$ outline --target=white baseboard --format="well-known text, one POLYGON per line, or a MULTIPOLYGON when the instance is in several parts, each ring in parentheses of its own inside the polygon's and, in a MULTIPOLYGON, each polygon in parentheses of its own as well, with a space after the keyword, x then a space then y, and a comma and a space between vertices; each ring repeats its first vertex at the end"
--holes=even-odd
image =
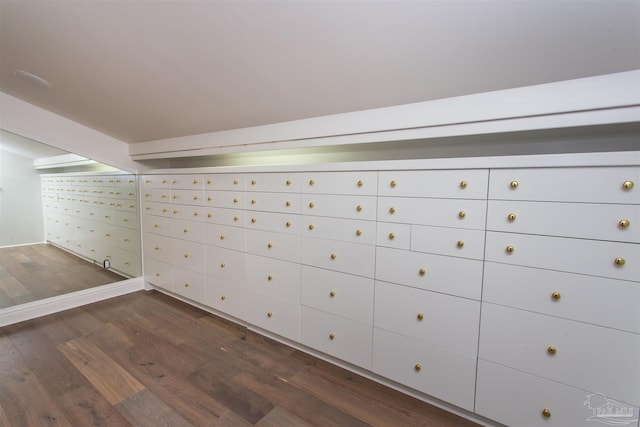
POLYGON ((0 327, 9 325, 69 309, 111 298, 145 289, 143 276, 114 283, 40 300, 2 309, 0 309, 0 327))

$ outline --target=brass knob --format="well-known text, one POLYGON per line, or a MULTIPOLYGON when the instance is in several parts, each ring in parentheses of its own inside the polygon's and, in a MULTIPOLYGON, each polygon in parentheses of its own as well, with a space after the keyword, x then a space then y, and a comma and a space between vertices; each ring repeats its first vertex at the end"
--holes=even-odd
POLYGON ((273 279, 273 277, 274 276, 270 275, 267 277, 268 281, 272 281, 273 279))
POLYGON ((557 349, 553 346, 549 346, 547 349, 548 354, 553 355, 555 355, 557 351, 557 349))
POLYGON ((316 205, 312 202, 310 202, 308 206, 310 207, 308 208, 312 208, 316 205))
POLYGON ((219 298, 224 301, 226 298, 227 297, 223 295, 219 298))
POLYGON ((189 253, 185 253, 184 256, 184 258, 189 258, 189 253))
POLYGON ((184 230, 183 228, 183 233, 188 233, 189 231, 186 227, 184 230))
POLYGON ((362 187, 364 183, 362 182, 364 181, 360 180, 357 182, 357 186, 360 187, 362 187))
POLYGON ((334 252, 334 254, 331 254, 330 257, 332 260, 335 260, 337 256, 334 252))
POLYGON ((634 182, 632 181, 625 181, 622 186, 624 188, 622 189, 628 190, 632 189, 634 186, 634 182))
POLYGON ((213 214, 212 213, 208 213, 207 216, 208 218, 212 218, 213 216, 213 214))
POLYGON ((514 247, 510 245, 506 246, 506 249, 505 249, 507 253, 511 253, 514 252, 514 247))
POLYGON ((233 201, 234 203, 238 203, 239 199, 238 198, 234 198, 233 201))
POLYGON ((309 230, 313 230, 315 228, 313 224, 311 224, 308 226, 309 230))
POLYGON ((285 225, 287 228, 291 226, 292 225, 291 222, 287 221, 285 224, 285 225))
POLYGON ((551 294, 552 299, 557 301, 558 300, 561 298, 561 294, 560 293, 556 291, 551 294))
POLYGON ((161 273, 156 273, 156 277, 160 277, 161 275, 161 273))
POLYGON ((395 238, 395 234, 393 233, 389 233, 388 237, 391 241, 392 240, 395 238))
POLYGON ((234 179, 233 184, 236 185, 240 182, 236 179, 234 179))
POLYGON ((394 207, 390 207, 389 209, 389 213, 394 214, 396 210, 394 207))
POLYGON ((221 263, 220 266, 222 268, 223 268, 227 265, 225 263, 221 263))
POLYGON ((291 185, 292 181, 291 183, 291 180, 286 180, 286 184, 287 186, 291 185))
POLYGON ((460 182, 460 187, 464 189, 465 188, 468 186, 468 182, 464 180, 460 182))
POLYGON ((252 199, 251 202, 251 204, 256 204, 256 200, 254 199, 252 199))
POLYGON ((314 185, 315 183, 315 182, 312 178, 309 182, 309 185, 314 185))
POLYGON ((193 198, 194 202, 195 200, 199 200, 199 197, 196 195, 195 194, 193 198))
POLYGON ((251 180, 251 185, 255 185, 256 184, 256 180, 251 180))
POLYGON ((267 315, 270 319, 273 315, 272 312, 268 312, 267 315))
POLYGON ((464 246, 464 242, 460 240, 458 241, 457 242, 457 246, 458 248, 462 248, 464 246))
POLYGON ((362 231, 359 229, 356 230, 356 235, 359 236, 362 234, 362 231))
POLYGON ((208 179, 207 182, 207 184, 212 184, 212 180, 210 179, 208 179))
POLYGON ((551 416, 551 412, 548 408, 544 408, 542 411, 542 415, 546 418, 552 417, 551 416))
POLYGON ((198 184, 198 180, 194 179, 193 182, 193 184, 198 184))
POLYGON ((224 235, 220 235, 219 239, 220 237, 220 240, 224 240, 225 238, 225 236, 224 235))
POLYGON ((417 363, 418 364, 415 364, 414 368, 416 372, 417 372, 421 371, 422 367, 421 364, 417 363))
POLYGON ((154 248, 156 251, 160 250, 160 248, 161 247, 157 246, 154 248))
POLYGON ((329 338, 330 340, 334 340, 336 335, 334 334, 336 333, 330 333, 329 338))
POLYGON ((624 258, 618 257, 616 259, 615 257, 614 263, 619 266, 623 266, 625 263, 626 262, 624 258))
POLYGON ((618 224, 620 228, 625 228, 629 227, 630 223, 628 220, 622 219, 624 220, 620 220, 618 224))
POLYGON ((172 194, 172 199, 174 199, 174 200, 178 198, 178 195, 174 194, 173 196, 172 194))
POLYGON ((285 205, 288 207, 291 206, 292 202, 291 204, 291 201, 286 201, 285 205))
MULTIPOLYGON (((168 181, 163 179, 162 182, 164 184, 168 183, 166 182, 168 181)), ((95 180, 94 181, 95 183, 95 180)))
POLYGON ((424 276, 426 273, 426 269, 420 269, 419 271, 419 275, 422 276, 424 276))
POLYGON ((510 184, 510 188, 515 189, 518 187, 519 183, 516 181, 511 181, 510 184))
POLYGON ((458 217, 460 218, 464 218, 466 216, 466 212, 465 211, 461 211, 458 213, 458 217))
POLYGON ((417 320, 422 321, 424 319, 424 315, 421 313, 420 313, 416 316, 417 318, 417 320))
POLYGON ((253 223, 255 223, 257 221, 256 218, 252 218, 251 221, 253 223))
POLYGON ((336 293, 336 292, 332 290, 331 292, 330 290, 330 297, 335 297, 336 293))
POLYGON ((357 205, 356 210, 359 212, 363 210, 361 209, 363 209, 361 205, 357 205))
POLYGON ((512 213, 508 214, 507 217, 508 221, 512 222, 515 221, 516 217, 516 214, 512 213))
POLYGON ((185 288, 187 288, 191 285, 189 284, 191 283, 187 282, 184 284, 185 288))
POLYGON ((177 182, 177 180, 175 179, 171 181, 173 182, 171 183, 176 184, 177 182))
POLYGON ((395 180, 394 180, 390 182, 390 186, 393 187, 395 187, 397 184, 395 180))
POLYGON ((269 249, 273 247, 273 244, 272 243, 268 243, 267 247, 269 248, 269 249))
POLYGON ((173 213, 176 214, 178 213, 178 210, 173 210, 173 213))
POLYGON ((238 216, 234 216, 234 221, 238 221, 239 219, 239 217, 238 216))

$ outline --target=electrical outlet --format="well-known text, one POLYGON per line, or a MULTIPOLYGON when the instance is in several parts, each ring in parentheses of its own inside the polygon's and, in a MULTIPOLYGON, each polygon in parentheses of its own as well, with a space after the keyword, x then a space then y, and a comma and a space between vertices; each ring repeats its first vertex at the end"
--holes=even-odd
POLYGON ((103 268, 107 269, 110 268, 110 261, 109 259, 105 259, 103 262, 103 268))

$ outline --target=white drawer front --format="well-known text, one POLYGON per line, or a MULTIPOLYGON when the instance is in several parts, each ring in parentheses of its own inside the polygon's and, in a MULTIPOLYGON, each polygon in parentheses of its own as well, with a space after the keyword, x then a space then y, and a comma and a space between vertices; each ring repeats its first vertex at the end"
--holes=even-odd
POLYGON ((640 245, 636 244, 541 236, 495 232, 487 232, 486 239, 486 260, 490 261, 592 275, 635 281, 640 281, 640 269, 638 264, 640 259, 640 245), (616 264, 618 257, 620 265, 616 264))
POLYGON ((248 192, 246 195, 246 209, 252 211, 276 212, 292 214, 299 214, 301 209, 300 204, 300 194, 282 193, 264 193, 248 192))
POLYGON ((301 324, 300 339, 301 343, 315 349, 366 369, 371 369, 372 353, 372 325, 362 323, 317 310, 307 307, 301 307, 301 324))
POLYGON ((607 203, 640 204, 640 167, 577 167, 573 168, 532 168, 491 170, 491 174, 489 194, 489 199, 555 201, 562 202, 584 202, 607 203), (635 182, 632 189, 624 189, 624 182, 635 182))
POLYGON ((202 216, 205 222, 234 226, 241 226, 245 223, 246 211, 235 209, 229 209, 213 207, 202 207, 203 214, 202 216))
POLYGON ((171 221, 171 236, 180 239, 203 243, 204 241, 204 224, 199 222, 184 220, 175 219, 171 221))
POLYGON ((243 191, 245 187, 245 175, 241 174, 212 174, 203 176, 203 185, 205 190, 238 190, 243 191))
POLYGON ((300 237, 295 235, 286 234, 254 230, 247 230, 247 252, 258 255, 294 262, 299 262, 300 258, 300 237))
POLYGON ((324 239, 315 239, 302 237, 301 263, 307 265, 314 266, 345 273, 353 274, 365 277, 373 277, 374 273, 375 259, 375 246, 363 245, 324 239))
POLYGON ((247 254, 247 290, 257 293, 268 295, 295 303, 299 303, 300 299, 300 264, 253 255, 247 254))
POLYGON ((301 197, 301 214, 308 215, 367 220, 376 220, 376 196, 370 196, 334 195, 316 194, 303 194, 301 197))
POLYGON ((484 257, 484 238, 485 234, 484 230, 477 230, 424 226, 416 226, 411 227, 411 250, 419 252, 425 252, 467 258, 482 260, 484 257))
POLYGON ((206 275, 205 281, 206 285, 205 300, 205 304, 210 307, 240 319, 246 318, 245 295, 245 291, 243 285, 238 283, 233 283, 206 275))
POLYGON ((251 173, 247 175, 246 182, 246 187, 247 191, 285 192, 291 193, 300 192, 300 175, 296 173, 251 173))
POLYGON ((138 217, 137 213, 131 212, 125 212, 117 211, 115 213, 118 226, 129 228, 138 228, 138 217))
POLYGON ((317 237, 348 242, 375 245, 376 225, 376 221, 367 221, 348 219, 324 217, 308 216, 299 216, 301 224, 301 235, 309 237, 317 237))
POLYGON ((172 267, 170 264, 145 257, 144 262, 144 274, 146 282, 170 291, 172 284, 171 271, 172 267))
POLYGON ((306 173, 302 174, 302 186, 301 190, 303 193, 318 194, 342 194, 365 195, 377 195, 377 172, 371 172, 363 171, 361 172, 320 172, 306 173))
MULTIPOLYGON (((171 256, 171 243, 174 239, 168 237, 146 232, 145 231, 143 238, 143 249, 145 258, 149 257, 159 261, 170 262, 171 256)), ((105 233, 110 235, 113 233, 105 233)))
POLYGON ((199 221, 205 221, 206 219, 204 213, 205 213, 204 208, 200 206, 182 205, 177 205, 173 204, 175 205, 171 205, 171 218, 190 220, 199 221))
POLYGON ((487 229, 497 231, 582 238, 640 243, 640 205, 630 205, 542 202, 504 201, 491 200, 488 207, 487 229))
MULTIPOLYGON (((597 395, 590 397, 593 392, 588 392, 564 385, 479 359, 475 412, 490 419, 511 426, 534 427, 592 427, 596 425, 616 425, 637 426, 638 407, 633 407, 633 417, 605 417, 606 413, 599 419, 593 415, 596 408, 607 401, 597 395), (546 416, 542 414, 545 408, 549 411, 546 416), (626 421, 636 420, 627 424, 626 421), (610 421, 623 423, 616 424, 610 421)), ((623 409, 630 406, 622 404, 623 409)), ((616 402, 614 408, 620 403, 616 402)))
POLYGON ((170 257, 168 262, 179 267, 201 273, 204 273, 204 246, 203 244, 175 239, 170 239, 170 242, 168 242, 171 246, 169 250, 170 257))
POLYGON ((205 286, 204 275, 193 271, 174 267, 172 271, 172 291, 175 293, 197 302, 201 303, 205 303, 205 286))
POLYGON ((388 283, 376 282, 375 289, 375 318, 374 325, 378 328, 383 329, 443 347, 476 358, 478 345, 478 332, 480 316, 480 302, 388 283))
POLYGON ((161 185, 168 187, 172 189, 203 189, 202 176, 189 174, 179 175, 170 175, 164 176, 161 180, 161 185))
MULTIPOLYGON (((131 229, 119 227, 117 231, 118 237, 118 247, 125 250, 138 253, 140 252, 140 234, 139 230, 135 229, 131 229)), ((95 228, 90 228, 95 232, 89 234, 91 237, 96 235, 95 228)), ((99 225, 98 223, 94 223, 94 225, 99 225)))
POLYGON ((256 211, 257 212, 249 212, 246 218, 245 227, 248 229, 253 229, 291 234, 299 234, 299 215, 256 211))
POLYGON ((170 205, 166 203, 150 202, 144 200, 142 207, 142 212, 147 215, 154 215, 161 216, 170 217, 171 215, 170 205))
POLYGON ((171 204, 190 205, 201 205, 203 202, 203 194, 202 190, 182 189, 172 189, 171 192, 171 204))
POLYGON ((384 281, 479 300, 481 294, 483 262, 478 260, 472 260, 386 248, 378 247, 376 258, 376 279, 384 281))
POLYGON ((240 191, 217 191, 204 191, 203 200, 203 205, 206 206, 219 207, 237 209, 244 209, 245 205, 245 193, 240 191))
POLYGON ((482 307, 481 337, 479 351, 480 358, 585 390, 593 390, 601 392, 614 399, 629 403, 638 402, 640 398, 640 384, 637 380, 640 376, 640 335, 552 317, 491 304, 484 303, 482 307), (595 366, 606 366, 606 369, 594 369, 595 366))
POLYGON ((245 279, 245 253, 214 246, 205 246, 205 273, 209 276, 215 277, 233 283, 244 283, 245 279))
POLYGON ((118 248, 115 253, 115 259, 113 260, 112 267, 121 272, 131 277, 136 277, 140 276, 141 272, 141 259, 140 254, 124 249, 118 248))
POLYGON ((137 212, 137 204, 136 200, 122 199, 116 199, 115 202, 115 209, 118 210, 130 212, 137 212))
POLYGON ((440 347, 382 330, 374 327, 373 356, 372 370, 376 373, 406 385, 410 387, 470 411, 473 411, 475 390, 476 358, 449 351, 440 347))
POLYGON ((205 224, 204 228, 205 244, 209 245, 222 247, 239 251, 244 251, 246 247, 245 235, 246 231, 242 228, 229 226, 218 224, 205 224))
POLYGON ((635 282, 625 281, 511 265, 487 262, 484 270, 483 301, 573 320, 624 330, 635 333, 640 333, 640 286, 635 282), (615 301, 615 309, 612 309, 609 301, 615 301))
POLYGON ((246 300, 247 307, 246 318, 249 323, 263 329, 292 340, 299 343, 300 335, 300 308, 299 304, 283 300, 267 295, 248 292, 246 300))
POLYGON ((356 276, 308 266, 301 266, 301 304, 360 322, 369 324, 373 324, 374 290, 374 279, 356 276))
POLYGON ((393 222, 411 224, 478 229, 485 230, 486 201, 480 200, 400 198, 378 197, 378 221, 393 222))
POLYGON ((408 224, 377 222, 377 233, 376 246, 382 246, 409 250, 411 246, 412 233, 411 232, 412 226, 408 224))
POLYGON ((172 221, 170 218, 158 216, 146 215, 143 218, 143 229, 145 232, 149 232, 168 236, 171 235, 171 225, 172 221))
POLYGON ((485 199, 487 195, 488 177, 488 170, 480 169, 476 170, 441 170, 419 171, 379 171, 379 195, 384 196, 411 197, 461 198, 470 199, 485 199))

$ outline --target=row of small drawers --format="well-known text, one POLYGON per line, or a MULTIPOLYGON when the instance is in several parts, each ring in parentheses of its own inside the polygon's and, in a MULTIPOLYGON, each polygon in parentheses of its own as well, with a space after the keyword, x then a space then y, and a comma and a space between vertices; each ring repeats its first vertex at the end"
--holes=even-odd
POLYGON ((79 208, 98 208, 132 212, 137 212, 137 201, 133 200, 122 199, 88 198, 68 198, 66 199, 53 197, 49 198, 48 195, 44 200, 45 207, 66 212, 72 212, 79 208))
POLYGON ((242 190, 275 192, 374 195, 408 197, 432 197, 482 199, 529 200, 570 202, 627 203, 640 204, 640 197, 634 185, 640 181, 640 169, 636 167, 581 167, 565 168, 543 168, 495 169, 489 170, 447 170, 413 171, 287 173, 275 173, 192 175, 148 176, 143 177, 143 188, 242 190))
POLYGON ((127 189, 101 188, 81 187, 72 187, 42 187, 42 193, 44 194, 62 197, 76 196, 79 197, 87 197, 94 196, 92 197, 117 198, 136 200, 137 198, 137 194, 135 188, 127 189))
POLYGON ((136 180, 134 175, 121 175, 119 176, 72 176, 44 177, 41 180, 42 185, 49 187, 54 186, 58 187, 63 186, 71 186, 76 187, 81 186, 112 187, 129 188, 136 189, 136 180))
POLYGON ((111 224, 138 230, 138 215, 134 212, 89 207, 81 208, 75 208, 67 211, 45 206, 44 214, 45 218, 49 217, 59 221, 74 222, 81 220, 87 220, 98 223, 111 224))

